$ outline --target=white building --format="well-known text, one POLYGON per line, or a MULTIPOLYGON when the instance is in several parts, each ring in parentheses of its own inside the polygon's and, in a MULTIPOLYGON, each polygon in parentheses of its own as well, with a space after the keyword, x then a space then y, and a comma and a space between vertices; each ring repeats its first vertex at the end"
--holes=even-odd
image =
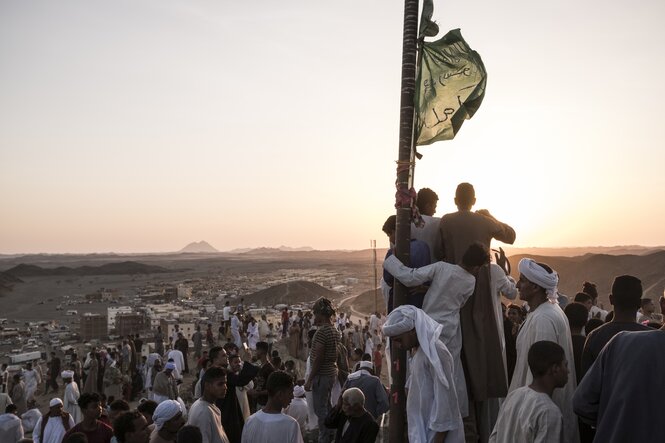
POLYGON ((107 307, 107 325, 108 333, 111 333, 115 328, 115 319, 118 313, 133 313, 133 308, 129 306, 116 306, 112 307, 107 307))

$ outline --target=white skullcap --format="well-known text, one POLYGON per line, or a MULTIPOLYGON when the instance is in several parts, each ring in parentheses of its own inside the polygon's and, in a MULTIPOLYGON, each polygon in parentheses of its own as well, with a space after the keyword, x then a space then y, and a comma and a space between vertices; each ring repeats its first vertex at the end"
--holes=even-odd
POLYGON ((174 400, 167 400, 160 402, 153 414, 153 421, 157 430, 160 430, 167 421, 175 417, 178 413, 182 413, 181 405, 178 401, 174 400))
POLYGON ((443 366, 439 357, 436 347, 437 342, 444 343, 439 340, 444 325, 438 323, 430 317, 422 310, 411 305, 401 305, 396 308, 389 314, 385 323, 382 328, 385 336, 393 337, 415 329, 419 344, 419 348, 423 351, 430 363, 433 367, 438 378, 445 387, 450 386, 443 370, 443 366))
POLYGON ((293 389, 293 396, 296 397, 301 397, 305 395, 305 391, 304 387, 299 385, 295 385, 293 389))
POLYGON ((164 369, 168 369, 175 370, 176 368, 176 367, 175 363, 171 362, 167 362, 164 368, 164 369))
POLYGON ((547 270, 538 264, 533 259, 523 258, 518 264, 519 271, 527 280, 545 289, 548 299, 552 302, 557 302, 557 288, 559 280, 558 274, 554 271, 548 274, 547 270))
POLYGON ((49 403, 49 407, 53 407, 59 405, 63 406, 63 402, 61 399, 57 398, 52 398, 49 403))
POLYGON ((359 368, 363 369, 374 369, 374 367, 371 361, 361 361, 359 364, 359 368))
POLYGON ((62 371, 61 376, 63 379, 72 378, 73 378, 74 374, 74 371, 68 370, 64 370, 66 371, 62 371))

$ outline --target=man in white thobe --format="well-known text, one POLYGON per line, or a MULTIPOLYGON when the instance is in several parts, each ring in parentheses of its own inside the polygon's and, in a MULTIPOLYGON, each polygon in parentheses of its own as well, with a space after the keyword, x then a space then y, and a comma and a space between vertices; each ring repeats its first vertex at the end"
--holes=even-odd
POLYGON ((394 309, 389 315, 383 327, 384 336, 390 337, 392 343, 399 348, 412 351, 406 388, 408 389, 407 404, 408 437, 410 442, 427 443, 438 441, 449 443, 460 443, 464 441, 464 431, 456 391, 454 372, 454 360, 441 338, 443 326, 437 323, 422 310, 411 305, 403 305, 394 309))
POLYGON ((38 387, 41 382, 41 377, 36 369, 33 369, 32 363, 27 363, 26 368, 23 372, 23 376, 25 384, 26 398, 28 400, 34 399, 34 395, 38 387))
MULTIPOLYGON (((538 263, 531 259, 526 258, 521 260, 519 264, 520 278, 517 284, 521 299, 529 304, 531 310, 519 332, 516 345, 517 357, 515 369, 508 393, 532 383, 533 377, 528 365, 528 353, 530 348, 535 342, 545 340, 555 342, 563 348, 567 362, 574 362, 572 339, 567 318, 557 303, 558 274, 546 265, 538 263)), ((565 386, 554 391, 552 399, 562 412, 564 425, 564 441, 568 443, 579 443, 578 421, 573 410, 573 395, 577 385, 574 364, 569 367, 570 375, 565 386)))
POLYGON ((25 433, 29 433, 33 432, 37 422, 42 416, 41 412, 37 406, 34 400, 28 403, 28 410, 21 415, 22 424, 25 433))
POLYGON ((293 398, 290 404, 285 408, 284 413, 294 418, 298 422, 302 436, 305 436, 307 430, 309 411, 308 404, 306 398, 306 392, 303 386, 296 385, 293 389, 293 398))
POLYGON ((16 405, 12 404, 7 406, 6 412, 0 414, 0 442, 17 442, 24 437, 24 432, 21 419, 17 414, 17 409, 16 405))
POLYGON ((74 372, 70 370, 66 370, 61 373, 61 376, 65 384, 64 399, 64 411, 70 414, 75 424, 77 424, 83 420, 82 412, 78 404, 78 400, 80 396, 79 386, 73 380, 74 372))
POLYGON ((168 352, 167 361, 172 359, 176 367, 174 372, 175 378, 181 380, 183 372, 185 368, 185 361, 183 353, 179 350, 173 349, 168 352))
POLYGON ((421 268, 415 269, 405 267, 394 255, 387 258, 383 265, 386 270, 407 287, 416 286, 431 281, 423 302, 423 311, 442 326, 441 333, 441 339, 452 356, 454 361, 454 375, 460 411, 463 417, 468 416, 468 401, 465 378, 461 360, 462 336, 459 312, 463 305, 473 293, 475 286, 475 279, 474 275, 482 265, 489 261, 489 254, 480 244, 474 244, 469 249, 469 254, 464 256, 466 260, 460 266, 444 262, 437 262, 421 268))
POLYGON ((256 351, 256 344, 259 340, 259 329, 258 325, 254 319, 252 318, 250 322, 247 327, 247 335, 248 345, 251 350, 256 351))
POLYGON ((36 443, 61 443, 66 432, 70 429, 75 426, 74 420, 72 419, 71 415, 63 411, 63 402, 58 398, 53 398, 49 404, 49 412, 39 419, 33 431, 33 441, 36 443))

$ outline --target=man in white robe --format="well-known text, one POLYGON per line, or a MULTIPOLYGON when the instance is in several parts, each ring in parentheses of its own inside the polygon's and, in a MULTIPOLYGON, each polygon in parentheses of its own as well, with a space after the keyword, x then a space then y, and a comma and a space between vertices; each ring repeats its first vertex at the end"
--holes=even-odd
POLYGON ((185 361, 183 353, 179 350, 173 349, 168 352, 167 361, 172 359, 176 367, 174 373, 175 378, 181 380, 183 372, 185 369, 185 361))
POLYGON ((424 299, 423 306, 424 312, 442 326, 441 331, 441 339, 452 356, 454 361, 454 375, 460 411, 463 417, 468 416, 468 401, 465 378, 461 360, 462 336, 459 311, 473 293, 475 286, 475 279, 474 275, 483 264, 489 262, 489 254, 480 244, 474 244, 469 248, 470 252, 461 266, 443 262, 437 262, 421 268, 415 269, 405 267, 394 255, 387 258, 383 267, 398 280, 408 287, 420 285, 426 282, 431 282, 424 299))
POLYGON ((248 345, 251 350, 256 351, 256 344, 259 340, 259 330, 258 325, 254 319, 252 318, 250 322, 247 327, 247 335, 248 345))
POLYGON ((28 403, 28 410, 21 415, 22 424, 25 433, 29 433, 33 432, 37 422, 42 416, 41 412, 37 406, 34 400, 28 403))
POLYGON ((78 400, 80 396, 80 392, 77 384, 73 380, 74 372, 69 370, 61 372, 61 376, 65 384, 64 399, 64 411, 70 414, 75 424, 80 423, 83 419, 82 413, 78 404, 78 400))
POLYGON ((12 404, 7 406, 6 412, 0 414, 0 442, 17 442, 24 437, 24 432, 21 419, 17 414, 17 409, 16 405, 12 404))
POLYGON ((294 418, 298 422, 302 436, 306 434, 308 427, 308 422, 309 410, 306 398, 306 392, 303 386, 296 385, 293 389, 293 398, 290 404, 285 408, 284 413, 294 418))
MULTIPOLYGON (((545 340, 557 343, 564 349, 566 360, 570 362, 574 362, 572 339, 567 318, 557 303, 558 274, 546 265, 537 263, 531 259, 526 258, 521 260, 519 264, 520 278, 517 284, 521 299, 529 304, 531 310, 519 332, 516 345, 517 357, 515 369, 510 386, 509 392, 532 383, 533 377, 528 365, 528 353, 530 348, 535 342, 545 340)), ((565 386, 554 391, 552 399, 562 412, 564 425, 564 442, 569 443, 575 443, 579 442, 578 422, 574 412, 572 402, 575 389, 577 385, 574 364, 569 367, 570 375, 565 386)))
POLYGON ((28 400, 33 400, 36 391, 38 387, 42 380, 41 377, 36 369, 33 369, 32 362, 26 364, 26 370, 23 371, 23 376, 25 384, 26 398, 28 400))
POLYGON ((49 404, 49 412, 40 418, 37 422, 33 431, 33 441, 36 443, 61 443, 66 432, 75 426, 74 421, 70 414, 63 411, 63 402, 58 398, 53 398, 49 404))
POLYGON ((528 352, 528 362, 530 370, 534 376, 531 385, 518 388, 510 393, 503 404, 497 422, 489 439, 489 443, 510 443, 514 442, 527 443, 564 443, 563 436, 563 418, 560 410, 552 400, 551 396, 555 389, 566 385, 568 378, 568 366, 563 348, 554 342, 548 341, 540 341, 533 344, 528 352))
POLYGON ((399 348, 412 351, 406 387, 408 391, 406 408, 408 425, 408 437, 410 442, 427 443, 438 441, 449 443, 460 443, 464 441, 464 430, 457 397, 454 374, 454 360, 441 338, 443 326, 437 323, 423 311, 411 305, 403 305, 394 309, 389 315, 383 327, 384 335, 391 338, 392 343, 399 348))
POLYGON ((198 427, 201 432, 203 443, 229 443, 229 440, 225 432, 221 422, 221 411, 215 405, 216 400, 221 399, 225 397, 227 388, 226 381, 226 371, 222 368, 212 367, 206 371, 203 377, 203 396, 194 402, 189 411, 187 424, 198 427))

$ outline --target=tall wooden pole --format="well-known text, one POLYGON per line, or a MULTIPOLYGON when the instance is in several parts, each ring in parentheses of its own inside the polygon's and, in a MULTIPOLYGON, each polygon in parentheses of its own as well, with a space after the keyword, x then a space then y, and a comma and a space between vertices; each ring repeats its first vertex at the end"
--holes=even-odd
POLYGON ((370 244, 372 249, 372 255, 373 259, 372 263, 374 275, 374 309, 375 313, 378 312, 378 301, 377 303, 378 295, 378 284, 377 265, 376 242, 376 240, 371 240, 370 244))
MULTIPOLYGON (((397 183, 400 188, 409 189, 413 166, 412 161, 413 132, 414 122, 414 104, 416 69, 418 18, 418 0, 405 0, 404 13, 401 89, 399 146, 397 183)), ((404 389, 406 376, 406 356, 405 351, 397 349, 391 345, 392 375, 389 438, 389 443, 402 443, 406 441, 406 398, 404 389)), ((404 204, 397 209, 397 214, 395 255, 403 263, 408 266, 410 262, 410 228, 411 224, 410 207, 404 204)), ((404 304, 406 296, 406 288, 395 279, 393 293, 393 301, 394 307, 404 304)))

